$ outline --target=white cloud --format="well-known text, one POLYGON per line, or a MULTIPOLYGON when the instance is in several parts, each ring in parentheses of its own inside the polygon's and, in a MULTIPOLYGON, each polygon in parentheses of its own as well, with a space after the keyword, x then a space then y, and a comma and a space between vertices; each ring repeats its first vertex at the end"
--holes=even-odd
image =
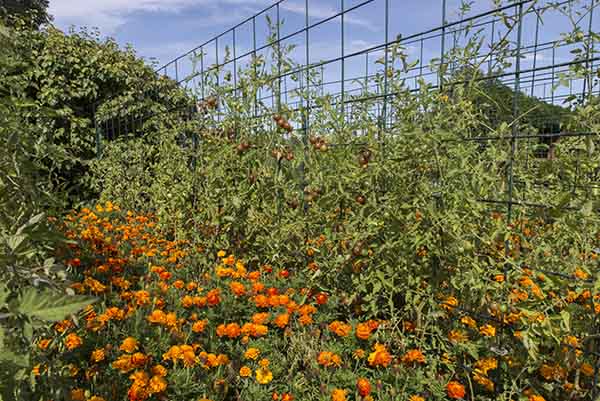
MULTIPOLYGON (((339 13, 339 11, 331 7, 320 5, 315 2, 309 4, 308 10, 309 17, 320 19, 324 19, 330 17, 339 13)), ((361 26, 369 29, 370 30, 376 30, 376 26, 367 20, 357 17, 350 13, 346 13, 344 16, 344 22, 350 24, 361 26)), ((284 10, 298 14, 306 14, 306 7, 304 3, 302 3, 291 1, 285 1, 281 3, 280 7, 284 10)))
POLYGON ((254 7, 270 4, 272 0, 50 0, 49 12, 55 17, 56 23, 61 26, 78 25, 98 27, 104 33, 109 35, 114 33, 116 29, 125 24, 133 12, 145 12, 180 13, 193 7, 202 7, 206 9, 206 17, 203 22, 216 24, 236 21, 240 17, 237 12, 227 11, 226 7, 235 5, 239 6, 254 7))

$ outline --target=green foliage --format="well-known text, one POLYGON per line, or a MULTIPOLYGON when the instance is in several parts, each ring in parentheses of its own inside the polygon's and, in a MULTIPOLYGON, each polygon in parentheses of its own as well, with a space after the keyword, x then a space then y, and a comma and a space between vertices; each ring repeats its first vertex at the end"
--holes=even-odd
POLYGON ((135 109, 154 112, 180 106, 187 101, 185 92, 168 79, 158 79, 151 68, 129 48, 122 51, 113 39, 101 40, 98 32, 89 32, 84 29, 67 35, 50 26, 45 31, 32 31, 22 24, 16 27, 9 44, 15 49, 10 63, 0 70, 0 80, 11 82, 15 93, 27 95, 29 107, 20 109, 21 117, 36 127, 37 137, 36 151, 40 153, 39 174, 50 177, 49 182, 57 193, 59 189, 67 194, 66 203, 71 204, 94 198, 95 194, 87 177, 90 160, 96 157, 96 133, 93 120, 96 110, 100 116, 105 109, 113 113, 130 112, 135 109), (44 111, 51 108, 51 114, 44 111))
POLYGON ((0 7, 0 15, 9 25, 13 22, 18 19, 26 21, 33 28, 37 28, 41 25, 50 22, 52 18, 47 11, 49 4, 49 0, 5 0, 0 7))
POLYGON ((49 176, 40 174, 44 171, 49 172, 43 161, 46 157, 40 126, 23 117, 35 110, 39 119, 54 118, 54 113, 49 109, 38 107, 23 91, 23 82, 12 73, 21 66, 13 32, 0 26, 0 43, 6 51, 0 54, 0 63, 2 74, 5 79, 0 82, 0 169, 3 173, 0 177, 0 277, 0 386, 0 399, 7 400, 23 399, 29 391, 30 355, 34 329, 44 327, 47 322, 56 321, 76 312, 91 302, 91 298, 69 296, 60 288, 65 276, 64 266, 59 265, 53 257, 56 248, 66 241, 46 219, 46 213, 59 209, 61 202, 50 192, 56 189, 49 176))

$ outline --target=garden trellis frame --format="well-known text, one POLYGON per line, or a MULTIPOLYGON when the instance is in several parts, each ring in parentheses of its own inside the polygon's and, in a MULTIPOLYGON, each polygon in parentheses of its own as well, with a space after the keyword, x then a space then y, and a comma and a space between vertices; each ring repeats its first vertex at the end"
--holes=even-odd
MULTIPOLYGON (((346 120, 352 119, 352 105, 363 102, 376 102, 375 114, 382 134, 393 124, 394 115, 390 108, 390 100, 398 94, 390 89, 387 70, 397 67, 390 55, 392 48, 399 45, 410 49, 418 62, 402 72, 402 77, 416 94, 426 84, 428 90, 438 90, 445 85, 454 85, 446 78, 454 72, 452 55, 461 45, 461 35, 468 36, 470 31, 483 32, 489 51, 477 55, 473 62, 487 70, 480 80, 496 80, 513 90, 511 109, 512 116, 516 122, 523 112, 519 94, 524 94, 550 104, 569 102, 585 103, 589 99, 600 94, 600 76, 591 75, 600 67, 599 45, 594 32, 600 0, 579 0, 589 11, 577 22, 583 35, 579 43, 586 42, 588 51, 571 60, 565 57, 578 43, 569 43, 558 33, 545 36, 542 15, 556 13, 560 6, 578 2, 569 0, 555 2, 530 0, 515 1, 468 14, 462 14, 454 21, 449 20, 449 0, 440 0, 440 24, 424 31, 395 36, 392 7, 401 3, 394 0, 335 0, 336 6, 328 15, 317 18, 311 8, 316 4, 315 0, 280 0, 245 20, 158 68, 155 72, 190 90, 196 101, 183 109, 165 109, 163 113, 179 113, 185 121, 197 119, 196 104, 212 95, 207 91, 207 77, 213 75, 222 81, 229 70, 234 93, 241 93, 238 84, 238 71, 250 60, 269 53, 274 47, 292 43, 298 46, 293 67, 285 70, 279 58, 273 66, 278 70, 273 79, 278 91, 266 90, 254 99, 254 119, 269 119, 283 108, 301 112, 302 120, 294 123, 294 132, 301 136, 306 151, 312 123, 311 111, 320 106, 308 99, 300 98, 295 93, 300 89, 329 95, 332 103, 340 107, 346 120), (376 14, 383 30, 381 42, 367 44, 357 50, 349 45, 353 17, 367 9, 376 14), (320 31, 329 26, 339 31, 338 50, 334 57, 314 58, 314 48, 320 31), (303 6, 298 19, 303 20, 300 28, 287 33, 282 30, 283 13, 292 4, 303 6), (259 44, 260 23, 270 16, 274 37, 269 41, 259 44), (512 59, 512 65, 499 67, 496 62, 502 58, 512 59), (574 76, 568 72, 581 67, 585 75, 574 76), (509 28, 500 14, 513 16, 509 28), (499 46, 503 34, 509 39, 507 47, 499 46), (359 64, 365 66, 359 75, 356 71, 359 64), (311 73, 315 73, 321 79, 311 80, 311 73), (241 46, 243 36, 248 41, 241 46)), ((513 167, 518 147, 536 141, 573 137, 598 137, 598 132, 521 132, 518 123, 513 123, 509 135, 468 137, 463 140, 484 143, 492 141, 508 141, 510 145, 507 173, 508 188, 504 199, 479 199, 506 212, 507 225, 512 222, 515 207, 550 209, 557 206, 531 202, 515 197, 516 182, 513 167)), ((95 119, 97 151, 100 157, 103 142, 142 131, 144 122, 157 114, 120 108, 95 119)), ((595 357, 593 398, 597 400, 600 375, 600 354, 592 348, 590 352, 595 357)), ((595 317, 594 326, 600 335, 600 323, 595 317)), ((564 276, 561 272, 542 271, 546 274, 564 276)), ((306 188, 307 182, 303 176, 301 186, 306 188)), ((198 137, 193 137, 194 146, 198 146, 198 137)), ((590 308, 595 308, 593 295, 590 308)), ((596 179, 595 187, 600 187, 600 181, 596 179)), ((228 110, 218 110, 223 116, 228 110)), ((346 146, 343 142, 331 146, 346 146)))

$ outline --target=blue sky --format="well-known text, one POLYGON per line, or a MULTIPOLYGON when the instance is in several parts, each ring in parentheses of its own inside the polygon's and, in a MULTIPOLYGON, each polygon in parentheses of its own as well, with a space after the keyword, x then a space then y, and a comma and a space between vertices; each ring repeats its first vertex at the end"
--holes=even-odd
MULTIPOLYGON (((132 44, 140 56, 147 59, 154 58, 162 65, 273 4, 274 0, 50 0, 50 13, 55 16, 54 24, 65 32, 71 25, 97 27, 104 35, 114 37, 121 45, 132 44)), ((389 0, 390 37, 405 36, 441 26, 442 21, 442 0, 389 0)), ((345 16, 345 54, 362 50, 384 42, 385 36, 384 14, 385 0, 374 0, 345 16)), ((310 31, 310 61, 326 60, 341 56, 341 20, 337 18, 310 31)), ((281 33, 282 37, 303 28, 305 20, 305 0, 286 0, 279 5, 280 18, 285 21, 281 33)), ((342 1, 346 10, 366 0, 309 0, 309 23, 315 23, 339 12, 342 1)), ((345 67, 347 77, 360 76, 376 68, 377 52, 367 58, 363 56, 347 60, 345 67)), ((539 42, 556 39, 561 31, 566 30, 565 20, 549 14, 540 30, 539 42)), ((232 47, 234 36, 230 33, 204 47, 207 64, 215 62, 217 49, 222 58, 226 47, 232 47)), ((251 21, 236 28, 236 46, 239 55, 251 49, 253 38, 251 21)), ((268 30, 265 17, 268 13, 272 19, 276 20, 276 7, 256 18, 258 47, 264 44, 268 30)), ((440 56, 440 38, 422 41, 424 65, 432 58, 440 56)), ((298 35, 285 43, 298 46, 292 56, 299 62, 305 62, 304 35, 298 35)), ((523 42, 530 45, 534 44, 535 16, 531 14, 524 25, 523 42)), ((493 0, 474 0, 468 15, 473 15, 492 9, 493 0)), ((447 21, 456 21, 461 0, 447 0, 447 21)), ((192 70, 192 63, 186 58, 178 62, 178 75, 180 79, 192 70)), ((407 44, 407 51, 412 59, 421 57, 421 42, 407 44)), ((549 48, 538 53, 536 62, 538 66, 551 61, 551 52, 549 48)), ((340 63, 326 66, 325 76, 333 79, 340 74, 340 63)), ((526 57, 523 61, 524 68, 532 66, 532 57, 526 57)), ((557 62, 566 58, 565 51, 561 51, 555 55, 557 62)), ((167 72, 171 76, 176 75, 172 65, 167 72)), ((339 89, 334 83, 332 91, 339 89)), ((497 27, 496 36, 502 29, 497 27)), ((594 0, 581 0, 588 3, 594 0)))

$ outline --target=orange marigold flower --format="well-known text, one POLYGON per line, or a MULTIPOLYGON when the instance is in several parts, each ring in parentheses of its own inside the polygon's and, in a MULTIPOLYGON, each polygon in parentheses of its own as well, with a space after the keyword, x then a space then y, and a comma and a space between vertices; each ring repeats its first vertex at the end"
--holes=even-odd
POLYGON ((269 313, 255 313, 252 317, 252 322, 255 324, 263 324, 267 322, 269 318, 269 313))
POLYGON ((373 347, 374 351, 369 354, 368 361, 369 365, 373 367, 380 366, 387 367, 391 361, 393 356, 389 353, 384 345, 377 343, 373 347))
POLYGON ((163 377, 167 375, 167 369, 163 366, 159 364, 156 365, 151 368, 151 371, 154 376, 159 376, 163 377))
POLYGON ((356 328, 356 337, 363 340, 367 340, 369 337, 372 331, 368 323, 359 323, 356 328))
POLYGON ((42 350, 46 350, 51 342, 53 340, 49 339, 41 339, 38 343, 38 348, 42 350))
POLYGON ((340 356, 332 352, 328 351, 323 351, 318 355, 317 362, 321 365, 322 365, 326 367, 340 367, 341 365, 341 360, 340 356))
POLYGON ((167 387, 167 383, 163 376, 153 376, 150 380, 148 384, 148 390, 149 394, 153 394, 160 393, 165 391, 167 387))
POLYGON ((333 332, 340 337, 346 337, 352 330, 352 326, 349 324, 338 321, 333 321, 335 322, 330 323, 328 327, 329 327, 329 330, 333 332))
POLYGON ((154 309, 151 313, 147 318, 150 323, 161 324, 165 324, 166 322, 167 316, 163 311, 159 309, 154 309))
POLYGON ((286 327, 289 323, 289 318, 290 318, 289 314, 285 313, 283 314, 281 314, 276 317, 273 323, 277 326, 282 329, 286 327))
POLYGON ((141 385, 133 383, 128 392, 128 397, 129 401, 142 401, 146 400, 149 396, 149 394, 145 387, 145 385, 141 385))
POLYGON ((252 369, 247 366, 242 366, 240 369, 239 373, 241 377, 250 377, 252 374, 252 369))
POLYGON ((136 339, 132 337, 127 337, 126 340, 125 338, 119 348, 120 350, 128 353, 132 353, 136 350, 138 349, 138 343, 136 339))
POLYGON ((264 368, 268 367, 270 363, 270 361, 266 358, 264 358, 259 361, 259 365, 264 368))
POLYGON ((70 393, 70 400, 73 401, 86 401, 85 393, 83 389, 79 388, 75 389, 72 389, 70 393))
POLYGON ((139 306, 146 305, 150 303, 150 296, 149 292, 144 290, 139 290, 141 291, 137 291, 133 294, 136 300, 136 304, 139 306))
POLYGON ((254 297, 254 299, 255 305, 260 308, 265 308, 269 307, 269 298, 266 296, 262 294, 259 294, 254 297))
POLYGON ((192 331, 196 333, 200 333, 204 331, 208 323, 208 320, 206 319, 202 320, 199 320, 195 322, 194 323, 192 326, 192 331))
POLYGON ((100 362, 105 359, 105 353, 104 349, 100 348, 93 351, 91 355, 91 361, 94 362, 100 362))
POLYGON ((417 349, 412 349, 407 352, 402 358, 402 362, 405 363, 409 364, 414 362, 421 363, 425 363, 425 357, 421 351, 417 349))
POLYGON ((409 401, 425 401, 425 398, 422 397, 417 395, 414 395, 410 397, 409 401))
POLYGON ((136 385, 141 386, 139 387, 144 387, 148 384, 149 380, 148 374, 144 371, 139 370, 132 373, 129 377, 129 379, 136 385))
POLYGON ((461 323, 465 324, 465 325, 474 329, 477 327, 476 321, 470 317, 469 316, 465 316, 460 319, 461 323))
POLYGON ((245 359, 249 359, 256 360, 260 354, 260 350, 256 348, 248 348, 244 354, 245 359))
POLYGON ((446 386, 446 391, 449 398, 456 399, 460 399, 464 398, 465 394, 466 394, 465 387, 460 383, 456 381, 450 381, 446 386))
POLYGON ((231 282, 229 286, 231 290, 234 295, 239 297, 244 295, 246 291, 245 286, 241 283, 234 281, 232 282, 231 282))
POLYGON ((122 373, 126 373, 134 368, 134 366, 132 363, 131 359, 132 359, 131 355, 121 355, 117 360, 112 363, 112 367, 117 370, 121 371, 122 373))
POLYGON ((545 398, 543 396, 539 395, 530 395, 528 399, 530 401, 545 401, 545 398))
POLYGON ((356 384, 358 392, 360 396, 364 397, 370 394, 371 390, 371 385, 369 381, 367 379, 363 378, 358 378, 356 384))
POLYGON ((305 326, 309 325, 313 323, 313 320, 311 316, 307 314, 305 314, 300 316, 299 320, 298 320, 301 325, 305 326))
POLYGON ((65 339, 65 345, 69 350, 73 350, 81 346, 83 343, 82 339, 76 334, 74 333, 70 333, 65 339))
POLYGON ((194 304, 194 299, 193 297, 189 295, 185 295, 181 300, 182 307, 188 309, 186 308, 191 308, 194 304))
POLYGON ((138 367, 142 366, 148 361, 148 357, 142 353, 140 352, 135 352, 131 357, 131 362, 134 366, 138 366, 138 367))
POLYGON ((594 374, 594 368, 588 363, 583 363, 581 366, 580 370, 582 374, 588 377, 592 377, 594 374))
POLYGON ((337 389, 337 388, 333 390, 332 393, 331 397, 332 401, 345 401, 347 400, 346 396, 347 390, 341 389, 337 389))
POLYGON ((206 296, 208 304, 211 306, 214 306, 220 303, 220 290, 218 289, 213 289, 208 292, 206 296))

